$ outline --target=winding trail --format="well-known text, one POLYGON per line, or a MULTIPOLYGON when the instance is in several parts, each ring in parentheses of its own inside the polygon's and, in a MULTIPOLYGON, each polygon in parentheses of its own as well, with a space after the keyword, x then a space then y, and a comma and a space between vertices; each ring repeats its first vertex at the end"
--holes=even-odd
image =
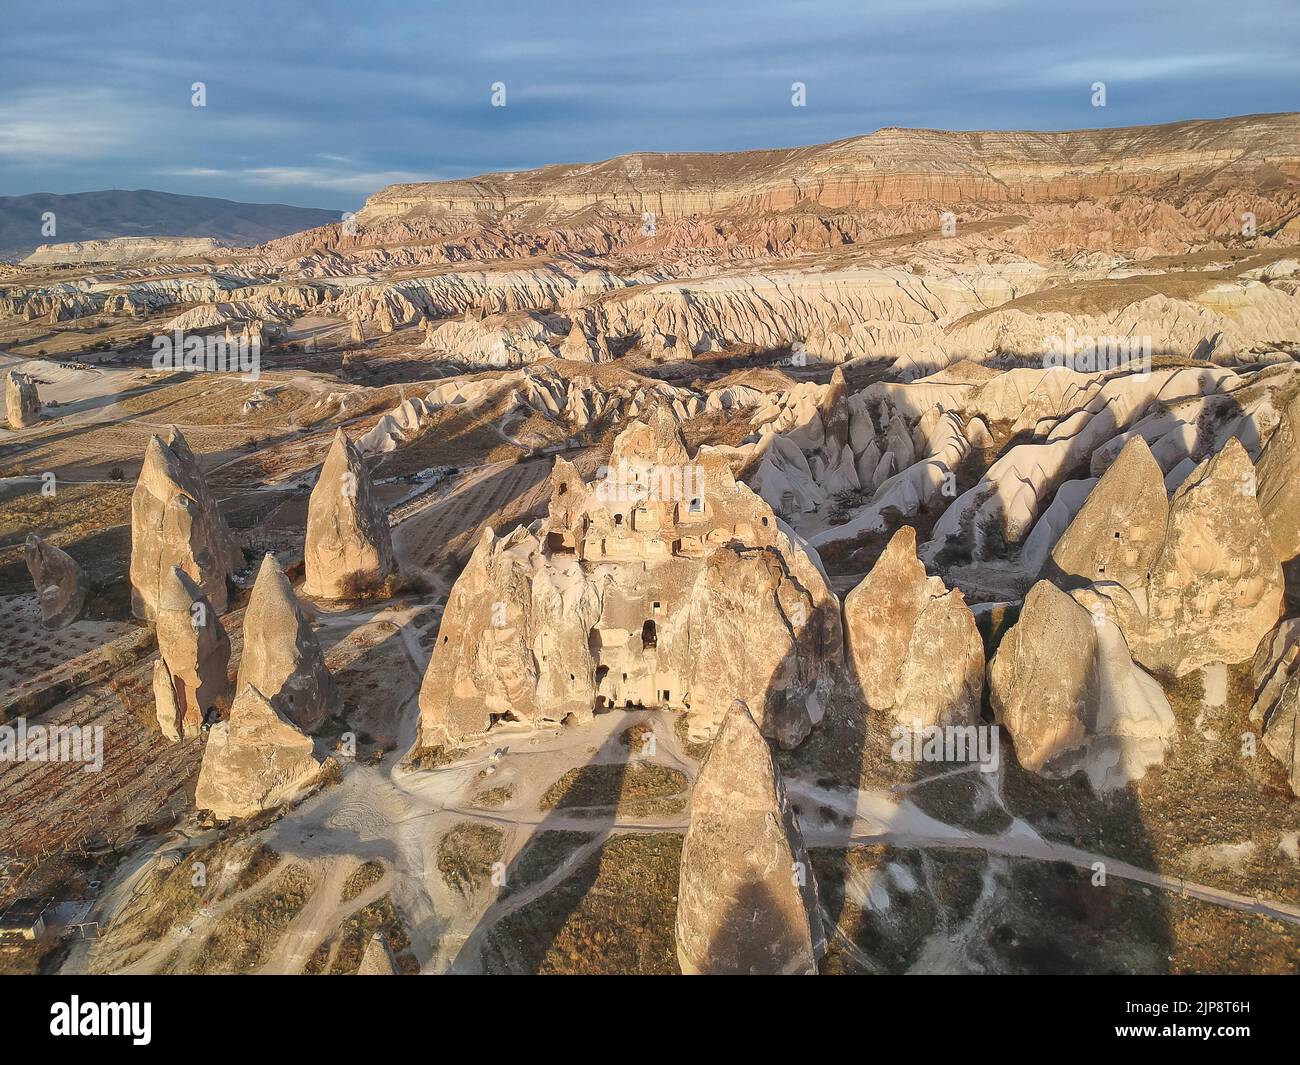
MULTIPOLYGON (((623 755, 610 739, 636 720, 652 720, 659 738, 655 762, 680 768, 692 779, 697 767, 679 748, 668 716, 649 711, 603 714, 588 722, 557 730, 504 729, 460 761, 431 770, 402 769, 400 752, 414 736, 418 712, 413 699, 402 715, 402 746, 377 766, 349 765, 338 783, 310 797, 255 837, 289 861, 308 863, 316 880, 310 899, 272 949, 260 972, 297 973, 349 915, 387 893, 404 918, 414 953, 427 973, 484 971, 486 946, 507 950, 491 936, 501 921, 544 898, 580 869, 615 834, 684 833, 688 814, 620 815, 614 810, 542 811, 538 801, 543 791, 570 768, 618 762, 623 755), (541 831, 562 830, 590 835, 541 879, 505 896, 491 886, 465 896, 443 881, 438 864, 438 845, 448 828, 465 821, 488 825, 503 831, 503 860, 510 863, 541 831), (363 861, 378 859, 386 865, 383 879, 346 904, 339 897, 348 875, 363 861), (503 808, 483 809, 469 805, 478 790, 493 783, 515 784, 515 794, 503 808)), ((883 788, 828 789, 798 775, 786 778, 789 794, 805 808, 829 807, 848 822, 839 826, 805 814, 804 836, 810 847, 889 845, 920 850, 968 849, 1013 859, 1065 863, 1089 871, 1100 861, 1110 876, 1240 912, 1300 924, 1300 906, 1282 900, 1253 897, 1144 868, 1088 850, 1049 841, 1021 819, 997 835, 981 834, 932 818, 912 802, 883 788)), ((222 912, 248 895, 242 893, 196 914, 183 929, 174 929, 143 954, 122 962, 117 971, 148 972, 179 947, 182 962, 191 957, 222 912)), ((175 837, 145 847, 117 874, 95 918, 105 923, 126 904, 157 851, 178 845, 175 837)), ((93 943, 72 951, 64 971, 84 971, 93 955, 93 943)), ((420 659, 418 648, 408 646, 414 666, 420 659)), ((266 875, 252 891, 275 881, 266 875)), ((867 969, 871 960, 851 951, 867 969)))

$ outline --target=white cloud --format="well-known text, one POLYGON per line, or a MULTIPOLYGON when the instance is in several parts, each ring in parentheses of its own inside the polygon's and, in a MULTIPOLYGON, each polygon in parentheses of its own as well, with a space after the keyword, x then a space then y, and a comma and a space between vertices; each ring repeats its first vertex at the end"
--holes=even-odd
POLYGON ((84 89, 46 88, 27 92, 0 106, 0 160, 19 163, 36 163, 97 158, 135 143, 144 118, 142 111, 115 94, 84 89))
POLYGON ((1210 54, 1110 56, 1052 64, 1042 71, 1042 82, 1048 84, 1088 83, 1098 77, 1137 82, 1160 80, 1248 68, 1252 64, 1266 64, 1271 57, 1264 54, 1235 54, 1223 52, 1210 54))
POLYGON ((265 186, 297 186, 339 191, 369 193, 389 184, 438 180, 438 176, 401 170, 378 171, 361 171, 327 167, 298 166, 265 166, 222 169, 203 167, 158 170, 161 175, 179 177, 221 178, 250 185, 265 186))

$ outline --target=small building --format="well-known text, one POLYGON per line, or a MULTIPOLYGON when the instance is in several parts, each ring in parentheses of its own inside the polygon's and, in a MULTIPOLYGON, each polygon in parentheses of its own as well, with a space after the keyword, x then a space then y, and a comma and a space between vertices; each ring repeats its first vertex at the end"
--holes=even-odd
POLYGON ((47 898, 24 897, 16 900, 0 915, 0 941, 25 940, 32 941, 41 937, 46 929, 44 915, 51 900, 47 898))

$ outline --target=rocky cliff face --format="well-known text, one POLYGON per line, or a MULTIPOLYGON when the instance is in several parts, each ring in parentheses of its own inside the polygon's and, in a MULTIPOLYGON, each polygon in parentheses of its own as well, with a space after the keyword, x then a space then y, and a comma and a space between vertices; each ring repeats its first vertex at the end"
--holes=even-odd
POLYGON ((485 175, 471 180, 388 186, 370 198, 357 218, 362 225, 430 218, 477 220, 513 215, 541 220, 564 218, 595 207, 617 214, 652 214, 665 219, 730 212, 778 212, 813 203, 824 209, 891 207, 920 200, 941 203, 1034 203, 1096 199, 1119 194, 1164 193, 1174 185, 1190 192, 1228 179, 1261 182, 1272 175, 1300 178, 1300 114, 1282 114, 1132 128, 1049 132, 964 132, 887 128, 866 136, 804 148, 728 153, 637 153, 598 163, 550 166, 531 171, 485 175))
POLYGON ((564 459, 556 459, 548 519, 498 539, 488 528, 451 592, 420 695, 420 748, 457 744, 503 718, 534 722, 586 721, 600 708, 643 706, 686 711, 693 734, 710 736, 738 694, 744 696, 761 730, 787 748, 799 745, 822 717, 843 646, 839 604, 814 558, 792 542, 762 498, 735 480, 724 457, 702 451, 689 457, 672 413, 660 404, 642 421, 633 421, 615 441, 606 477, 588 485, 564 459))
POLYGON ((201 237, 123 237, 114 239, 39 245, 23 262, 25 266, 40 266, 87 263, 110 263, 145 260, 190 258, 211 255, 224 246, 213 238, 201 237))

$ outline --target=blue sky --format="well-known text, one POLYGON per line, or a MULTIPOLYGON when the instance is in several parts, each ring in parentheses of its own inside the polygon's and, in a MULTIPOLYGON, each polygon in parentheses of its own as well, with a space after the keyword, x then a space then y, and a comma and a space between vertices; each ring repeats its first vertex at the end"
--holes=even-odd
POLYGON ((387 182, 455 178, 488 171, 604 158, 633 150, 725 150, 818 143, 896 125, 957 129, 1072 128, 1138 124, 1299 108, 1300 5, 1297 0, 1025 2, 994 0, 651 0, 473 0, 205 4, 54 0, 6 5, 0 40, 0 195, 131 187, 350 210, 387 182), (191 83, 206 83, 207 107, 191 107, 191 83), (1091 107, 1091 84, 1107 84, 1107 107, 1091 107), (505 82, 507 107, 491 107, 492 83, 505 82), (807 106, 791 107, 791 83, 805 83, 807 106))

